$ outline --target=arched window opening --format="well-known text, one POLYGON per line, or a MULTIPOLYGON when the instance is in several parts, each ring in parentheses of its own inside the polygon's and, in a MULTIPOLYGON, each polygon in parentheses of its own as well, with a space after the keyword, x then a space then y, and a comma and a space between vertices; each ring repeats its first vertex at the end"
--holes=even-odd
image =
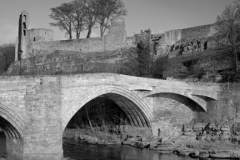
POLYGON ((26 29, 26 24, 27 23, 23 22, 23 29, 26 29))

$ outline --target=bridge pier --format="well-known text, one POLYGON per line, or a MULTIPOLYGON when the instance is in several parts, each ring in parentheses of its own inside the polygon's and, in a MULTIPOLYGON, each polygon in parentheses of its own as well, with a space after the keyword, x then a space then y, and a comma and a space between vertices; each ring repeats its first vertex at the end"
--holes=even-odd
POLYGON ((6 139, 6 150, 7 160, 23 160, 23 141, 19 139, 8 137, 6 139))
POLYGON ((62 137, 48 136, 50 135, 45 135, 50 137, 48 137, 48 138, 52 137, 52 141, 46 141, 46 138, 38 139, 40 138, 34 138, 32 137, 37 137, 41 135, 28 135, 33 138, 30 141, 26 139, 25 139, 24 143, 23 141, 19 139, 11 138, 7 137, 6 142, 6 150, 7 160, 62 160, 63 158, 62 141, 62 137), (60 140, 56 142, 56 138, 60 140))
POLYGON ((27 123, 25 129, 24 141, 24 145, 23 152, 24 152, 23 159, 26 160, 62 160, 63 156, 62 142, 62 138, 61 109, 61 101, 60 99, 61 95, 61 91, 59 85, 60 84, 58 78, 55 77, 51 78, 41 78, 36 80, 34 84, 27 86, 26 100, 27 118, 27 123))

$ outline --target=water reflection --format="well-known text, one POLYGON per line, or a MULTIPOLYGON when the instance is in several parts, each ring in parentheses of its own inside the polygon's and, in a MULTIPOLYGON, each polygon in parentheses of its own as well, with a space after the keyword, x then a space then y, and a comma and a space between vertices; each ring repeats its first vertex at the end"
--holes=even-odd
POLYGON ((84 142, 75 143, 74 141, 64 141, 64 146, 63 144, 64 152, 64 157, 70 157, 76 160, 193 160, 189 157, 179 157, 175 155, 169 154, 164 154, 158 153, 154 151, 143 149, 139 149, 132 147, 128 146, 116 145, 94 145, 88 144, 84 142))

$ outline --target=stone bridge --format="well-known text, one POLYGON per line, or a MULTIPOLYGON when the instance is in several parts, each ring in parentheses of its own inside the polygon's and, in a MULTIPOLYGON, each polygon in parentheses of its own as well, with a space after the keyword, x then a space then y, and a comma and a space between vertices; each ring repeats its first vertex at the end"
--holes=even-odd
POLYGON ((63 155, 62 142, 62 135, 68 123, 73 116, 78 111, 88 102, 96 98, 103 96, 112 100, 125 112, 132 126, 151 129, 153 135, 157 136, 159 127, 163 134, 172 134, 175 125, 189 123, 198 116, 198 113, 207 111, 209 101, 217 100, 220 89, 218 86, 209 84, 200 84, 188 83, 172 80, 161 80, 135 77, 116 74, 78 74, 80 75, 56 76, 28 76, 22 77, 18 76, 4 77, 0 77, 0 126, 4 131, 7 137, 6 144, 7 148, 8 160, 61 160, 63 155))

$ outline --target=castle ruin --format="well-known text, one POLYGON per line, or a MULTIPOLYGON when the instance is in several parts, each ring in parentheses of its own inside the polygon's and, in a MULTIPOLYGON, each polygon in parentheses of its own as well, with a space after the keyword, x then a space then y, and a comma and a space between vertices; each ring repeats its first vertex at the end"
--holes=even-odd
MULTIPOLYGON (((30 21, 29 19, 29 15, 26 11, 22 11, 19 21, 19 29, 18 40, 16 46, 15 60, 26 59, 35 56, 51 53, 56 50, 68 51, 87 52, 102 52, 114 50, 121 48, 128 47, 128 39, 126 35, 125 22, 123 17, 116 17, 112 22, 111 26, 107 35, 102 37, 90 38, 83 39, 67 40, 54 41, 54 34, 53 30, 40 28, 28 29, 30 21)), ((132 43, 131 40, 130 38, 130 43, 132 43)))
POLYGON ((151 34, 151 30, 147 30, 138 34, 136 34, 132 37, 127 37, 125 27, 125 22, 123 17, 116 17, 111 23, 108 34, 102 37, 79 39, 54 41, 54 34, 53 30, 40 28, 29 29, 30 19, 27 11, 22 11, 19 20, 19 31, 16 45, 15 56, 15 61, 3 75, 43 75, 48 74, 52 75, 59 74, 84 73, 95 72, 102 72, 101 68, 105 68, 104 72, 109 72, 127 74, 130 72, 123 64, 129 60, 128 58, 132 51, 128 49, 132 47, 136 47, 136 43, 147 34, 151 35, 151 42, 156 52, 156 56, 163 56, 174 57, 185 54, 206 50, 217 45, 211 38, 214 33, 214 24, 206 25, 183 29, 173 30, 160 34, 151 34))

